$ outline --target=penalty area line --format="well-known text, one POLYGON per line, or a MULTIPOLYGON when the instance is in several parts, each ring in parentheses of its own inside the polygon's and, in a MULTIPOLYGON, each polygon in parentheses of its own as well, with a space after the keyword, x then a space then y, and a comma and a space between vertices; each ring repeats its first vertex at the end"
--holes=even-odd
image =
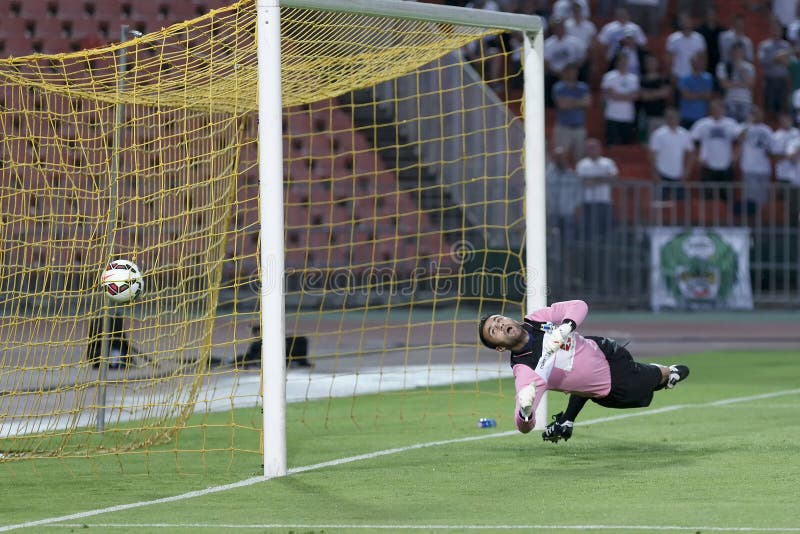
MULTIPOLYGON (((123 511, 155 505, 171 503, 223 492, 249 486, 270 480, 274 477, 258 476, 232 483, 189 492, 169 497, 118 505, 60 516, 8 525, 0 526, 0 533, 19 529, 50 525, 78 520, 103 514, 123 511)), ((306 472, 420 449, 511 436, 519 433, 514 430, 502 432, 415 444, 407 446, 389 449, 288 469, 287 476, 306 472)), ((655 409, 632 412, 575 423, 577 425, 589 425, 659 414, 687 408, 696 408, 720 406, 791 395, 800 393, 800 388, 743 397, 735 397, 697 404, 685 404, 668 406, 655 409)))

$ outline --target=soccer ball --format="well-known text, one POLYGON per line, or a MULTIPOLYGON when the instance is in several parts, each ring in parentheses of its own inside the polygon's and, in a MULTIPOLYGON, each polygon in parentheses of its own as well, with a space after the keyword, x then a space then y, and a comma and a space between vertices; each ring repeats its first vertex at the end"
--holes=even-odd
POLYGON ((116 303, 126 303, 132 301, 142 293, 143 289, 143 277, 141 272, 137 265, 130 261, 122 259, 117 259, 108 264, 102 274, 102 285, 105 293, 110 300, 116 303))

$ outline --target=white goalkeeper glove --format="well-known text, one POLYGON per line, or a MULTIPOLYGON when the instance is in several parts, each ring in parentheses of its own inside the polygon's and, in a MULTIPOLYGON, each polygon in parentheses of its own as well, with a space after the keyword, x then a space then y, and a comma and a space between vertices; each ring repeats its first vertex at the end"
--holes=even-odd
POLYGON ((544 348, 546 353, 549 354, 556 353, 562 345, 573 331, 571 323, 563 323, 558 327, 551 330, 548 337, 544 343, 544 348))
POLYGON ((533 414, 533 406, 535 399, 535 395, 536 391, 534 382, 521 389, 517 395, 519 404, 519 412, 521 417, 525 422, 530 421, 533 414))

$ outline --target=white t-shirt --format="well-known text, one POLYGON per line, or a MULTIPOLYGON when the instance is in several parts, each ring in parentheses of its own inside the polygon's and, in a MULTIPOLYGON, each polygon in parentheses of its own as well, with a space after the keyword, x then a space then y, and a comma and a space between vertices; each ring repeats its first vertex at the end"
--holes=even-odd
POLYGON ((578 64, 582 63, 586 54, 586 50, 582 41, 576 37, 569 35, 565 35, 560 40, 557 35, 553 35, 544 40, 544 59, 552 70, 559 73, 568 65, 573 63, 578 64))
POLYGON ((700 143, 699 160, 707 167, 713 170, 726 170, 732 165, 733 147, 735 141, 741 133, 742 126, 733 119, 725 116, 718 120, 709 116, 697 121, 691 128, 691 136, 700 143))
POLYGON ((718 43, 721 61, 728 61, 730 48, 736 42, 740 42, 743 44, 746 60, 752 63, 754 60, 754 50, 752 40, 745 35, 738 34, 732 29, 721 32, 719 36, 718 43))
POLYGON ((679 126, 674 130, 667 125, 663 125, 653 131, 650 137, 649 146, 655 157, 655 166, 658 173, 663 177, 677 180, 682 177, 684 170, 685 155, 695 150, 694 142, 689 132, 684 128, 679 126))
POLYGON ((785 182, 792 182, 796 179, 797 171, 795 163, 787 157, 788 151, 793 149, 800 140, 800 130, 793 127, 789 129, 779 129, 774 131, 771 140, 771 153, 779 158, 775 165, 775 172, 777 180, 785 182))
POLYGON ((587 19, 583 19, 579 24, 574 18, 568 18, 565 23, 565 29, 566 33, 579 39, 584 43, 584 48, 587 49, 591 46, 594 38, 597 34, 597 29, 594 23, 587 19))
POLYGON ((795 138, 788 140, 786 148, 786 152, 789 156, 782 159, 776 164, 776 178, 778 181, 785 182, 796 185, 800 185, 800 162, 797 161, 797 152, 800 151, 800 139, 795 138))
POLYGON ((706 51, 706 44, 704 38, 698 33, 693 31, 687 36, 683 32, 677 31, 668 36, 666 43, 666 50, 672 57, 672 72, 678 79, 692 73, 691 63, 691 59, 696 53, 706 51))
MULTIPOLYGON (((565 20, 572 16, 572 8, 573 0, 561 0, 556 0, 552 7, 551 16, 565 20)), ((589 19, 591 15, 589 4, 586 0, 574 0, 576 2, 580 5, 581 10, 585 19, 589 19)))
POLYGON ((598 35, 598 41, 602 44, 608 47, 607 54, 607 60, 613 58, 617 51, 620 42, 627 32, 632 32, 635 41, 640 47, 645 47, 647 43, 647 38, 640 26, 631 21, 624 23, 614 20, 603 26, 598 35))
POLYGON ((791 43, 796 46, 800 40, 800 19, 796 19, 786 28, 786 39, 791 43))
MULTIPOLYGON (((601 88, 605 90, 612 90, 618 93, 625 94, 633 94, 639 91, 640 85, 638 76, 629 72, 623 73, 615 69, 608 72, 602 77, 601 88)), ((635 101, 618 100, 608 96, 605 99, 605 118, 611 120, 622 122, 633 122, 635 119, 635 101)))
POLYGON ((770 158, 771 150, 771 144, 773 133, 770 127, 763 123, 746 126, 741 141, 741 154, 740 167, 743 172, 757 174, 771 174, 772 170, 772 163, 770 158))
POLYGON ((583 193, 584 202, 603 203, 612 203, 611 188, 609 184, 601 184, 595 185, 591 184, 591 180, 601 179, 604 180, 618 176, 618 169, 614 161, 608 158, 602 156, 596 159, 586 157, 577 162, 576 169, 576 173, 583 181, 584 195, 583 193))
POLYGON ((795 140, 800 139, 800 130, 793 127, 789 129, 778 129, 773 132, 771 144, 771 153, 777 156, 785 156, 787 153, 787 147, 790 142, 795 140))
POLYGON ((800 186, 800 163, 794 161, 790 159, 786 159, 779 162, 776 166, 776 180, 780 182, 784 182, 798 186, 800 186))
POLYGON ((774 15, 785 29, 789 25, 795 20, 797 13, 797 0, 772 0, 772 11, 774 15))
MULTIPOLYGON (((727 62, 719 62, 716 67, 716 77, 720 80, 727 80, 733 82, 742 82, 748 80, 752 80, 755 76, 755 69, 753 65, 747 61, 743 61, 737 66, 731 65, 731 72, 729 76, 728 72, 729 68, 727 62)), ((727 102, 732 102, 748 104, 752 104, 752 90, 749 88, 732 87, 725 92, 724 99, 727 102)))

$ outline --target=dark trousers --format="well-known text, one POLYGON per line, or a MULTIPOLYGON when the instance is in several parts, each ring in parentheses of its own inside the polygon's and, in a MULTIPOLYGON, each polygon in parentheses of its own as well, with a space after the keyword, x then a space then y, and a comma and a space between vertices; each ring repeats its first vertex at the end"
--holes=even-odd
POLYGON ((586 336, 596 342, 608 361, 611 375, 611 390, 607 396, 593 401, 602 406, 610 408, 636 408, 649 406, 652 400, 654 391, 658 388, 662 380, 662 375, 660 369, 654 365, 636 362, 628 350, 612 339, 592 336, 586 336))
MULTIPOLYGON (((732 167, 728 167, 727 169, 717 170, 704 166, 703 167, 701 173, 701 181, 706 182, 715 182, 732 183, 734 179, 734 175, 732 167)), ((729 197, 728 189, 723 184, 719 186, 719 195, 717 198, 713 187, 705 187, 704 199, 711 199, 718 198, 723 201, 727 201, 729 197)))
POLYGON ((681 201, 685 199, 685 187, 680 184, 680 180, 668 178, 662 175, 661 174, 660 196, 660 200, 665 201, 681 201))
POLYGON ((606 145, 620 145, 631 144, 635 142, 635 122, 623 122, 606 119, 606 145))

